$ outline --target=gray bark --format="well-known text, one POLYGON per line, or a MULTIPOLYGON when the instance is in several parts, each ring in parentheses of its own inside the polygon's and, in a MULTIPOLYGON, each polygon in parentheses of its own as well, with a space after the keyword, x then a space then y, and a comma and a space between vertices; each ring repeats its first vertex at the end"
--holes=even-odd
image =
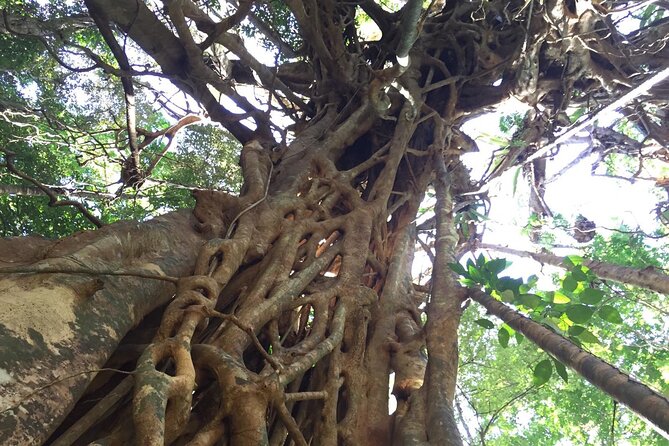
MULTIPOLYGON (((583 264, 589 268, 596 275, 601 278, 629 284, 655 291, 659 293, 669 295, 669 276, 650 266, 641 269, 623 266, 594 260, 584 259, 583 264)), ((531 258, 538 262, 563 267, 564 258, 548 253, 543 252, 537 253, 489 244, 480 244, 479 248, 492 250, 502 253, 514 255, 522 257, 531 258)))
POLYGON ((185 276, 191 273, 202 239, 194 228, 194 218, 187 212, 176 212, 142 223, 124 222, 107 226, 97 231, 83 232, 59 241, 28 238, 0 239, 0 305, 0 444, 42 444, 54 429, 71 409, 95 375, 94 371, 101 368, 126 333, 140 322, 145 315, 170 299, 174 292, 174 285, 168 281, 137 277, 83 274, 2 274, 8 267, 35 270, 57 270, 134 271, 152 275, 185 276), (26 255, 19 255, 23 245, 26 250, 26 255), (16 252, 16 262, 12 261, 12 252, 16 252))

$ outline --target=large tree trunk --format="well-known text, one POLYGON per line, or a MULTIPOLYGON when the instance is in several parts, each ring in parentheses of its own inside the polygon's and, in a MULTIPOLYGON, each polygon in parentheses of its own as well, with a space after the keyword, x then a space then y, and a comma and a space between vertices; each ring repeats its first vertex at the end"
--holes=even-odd
POLYGON ((150 312, 168 301, 175 291, 174 283, 159 279, 164 276, 184 276, 190 274, 202 239, 194 229, 195 220, 186 212, 177 212, 143 223, 118 223, 97 231, 88 231, 57 241, 34 238, 0 238, 0 329, 0 444, 40 444, 49 436, 82 395, 87 385, 116 349, 120 340, 150 312), (7 275, 8 270, 25 272, 7 275), (45 271, 37 274, 25 274, 30 271, 45 271), (86 274, 70 274, 83 270, 86 274))
MULTIPOLYGON (((22 348, 41 349, 41 364, 59 373, 46 376, 29 361, 13 362, 9 372, 25 374, 21 390, 34 391, 65 374, 66 361, 56 362, 59 355, 78 362, 79 371, 99 368, 109 357, 108 367, 132 372, 132 378, 109 372, 85 387, 91 375, 78 375, 66 384, 58 382, 31 396, 30 417, 19 407, 7 413, 3 428, 17 439, 39 442, 57 426, 48 441, 58 444, 99 444, 296 445, 461 444, 451 410, 457 370, 457 334, 463 295, 447 266, 457 242, 451 209, 459 194, 475 189, 457 156, 469 145, 457 127, 470 115, 513 94, 534 104, 561 92, 564 69, 547 70, 565 65, 560 51, 545 52, 543 43, 565 12, 562 3, 548 5, 535 16, 525 0, 499 6, 462 2, 433 3, 435 10, 423 12, 421 0, 408 0, 400 13, 389 13, 374 2, 284 1, 300 30, 308 80, 300 97, 277 75, 253 58, 230 29, 241 22, 253 2, 240 1, 237 11, 217 23, 190 0, 164 2, 164 9, 153 11, 154 3, 131 0, 86 0, 86 4, 118 60, 125 86, 131 76, 111 29, 122 31, 159 64, 163 75, 200 104, 212 119, 224 125, 244 146, 240 159, 245 185, 239 198, 218 192, 197 192, 194 214, 206 243, 196 253, 197 237, 185 220, 147 241, 141 227, 113 251, 103 229, 101 242, 70 252, 56 267, 71 266, 67 257, 97 268, 149 271, 178 277, 175 299, 157 310, 141 329, 119 339, 150 310, 169 300, 172 283, 104 276, 105 288, 89 276, 53 276, 40 294, 28 293, 35 301, 34 313, 46 318, 44 308, 56 294, 64 300, 45 322, 62 328, 41 333, 9 318, 4 323, 14 330, 7 338, 23 340, 22 348), (276 95, 266 110, 280 107, 295 120, 291 142, 274 143, 277 126, 269 121, 270 113, 260 109, 204 63, 203 52, 212 45, 221 45, 256 73, 264 88, 276 95), (428 303, 412 293, 410 267, 415 238, 413 223, 424 195, 437 167, 438 231, 433 294, 428 303), (354 26, 357 4, 378 24, 384 35, 380 42, 360 42, 354 26), (395 372, 396 413, 388 415, 389 374, 395 372), (232 99, 243 113, 234 113, 223 106, 214 90, 232 99), (80 401, 58 427, 59 420, 80 395, 80 401), (428 323, 424 328, 421 316, 426 307, 428 323), (29 417, 45 424, 29 425, 29 417)), ((585 44, 552 35, 565 51, 585 53, 569 59, 570 73, 588 72, 585 44)), ((36 276, 11 277, 12 293, 23 293, 36 276)), ((562 29, 568 33, 591 32, 595 25, 571 20, 562 29)), ((537 149, 528 145, 501 164, 503 170, 537 149)), ((25 393, 12 395, 9 404, 16 404, 25 393)), ((136 131, 128 115, 128 135, 136 131)))

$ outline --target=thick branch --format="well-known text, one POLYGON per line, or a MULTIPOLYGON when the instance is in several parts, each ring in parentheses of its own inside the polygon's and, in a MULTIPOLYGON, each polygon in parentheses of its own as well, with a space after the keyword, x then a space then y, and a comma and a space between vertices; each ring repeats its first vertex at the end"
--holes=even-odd
POLYGON ((432 296, 427 308, 428 320, 426 326, 427 347, 429 358, 426 374, 427 402, 427 432, 429 441, 439 440, 440 444, 457 446, 462 444, 455 420, 452 404, 454 397, 458 363, 458 328, 461 314, 462 290, 457 284, 454 274, 449 270, 448 263, 454 261, 453 255, 458 239, 453 221, 451 192, 443 156, 440 152, 435 157, 437 179, 434 184, 437 198, 436 211, 437 228, 435 247, 435 259, 432 277, 432 296))
POLYGON ((48 187, 15 167, 13 160, 16 154, 5 149, 0 149, 0 151, 5 152, 5 160, 4 167, 6 167, 9 172, 24 180, 32 183, 42 191, 43 193, 49 197, 49 206, 57 207, 58 206, 70 206, 74 207, 78 210, 90 221, 98 228, 104 226, 101 220, 90 212, 82 203, 72 200, 59 200, 56 192, 53 191, 48 187))
POLYGON ((88 0, 87 4, 93 5, 115 23, 149 55, 159 64, 162 70, 178 88, 187 93, 203 105, 212 120, 219 122, 230 131, 233 136, 243 143, 250 141, 256 133, 239 122, 246 116, 232 113, 220 104, 213 95, 204 81, 192 75, 187 54, 182 42, 157 18, 144 2, 132 0, 88 0))
MULTIPOLYGON (((669 295, 669 276, 655 269, 651 266, 641 269, 623 266, 594 260, 584 259, 583 264, 589 268, 600 278, 607 279, 626 284, 634 285, 651 290, 655 291, 662 294, 669 295)), ((479 248, 493 250, 499 252, 533 259, 538 262, 563 267, 564 258, 559 256, 544 252, 538 253, 529 252, 501 246, 488 244, 480 244, 479 248)))
POLYGON ((513 310, 501 302, 478 290, 470 290, 470 297, 482 305, 491 313, 501 319, 514 329, 521 333, 542 349, 549 353, 574 370, 590 382, 644 418, 650 421, 662 430, 669 432, 669 400, 642 383, 635 381, 628 375, 623 373, 608 363, 578 347, 563 337, 513 310))

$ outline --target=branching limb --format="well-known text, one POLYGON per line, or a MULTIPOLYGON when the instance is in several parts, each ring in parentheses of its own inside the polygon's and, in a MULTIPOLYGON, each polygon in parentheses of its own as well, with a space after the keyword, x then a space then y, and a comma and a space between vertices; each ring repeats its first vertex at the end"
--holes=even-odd
POLYGON ((33 184, 40 189, 43 193, 49 197, 49 206, 57 207, 60 206, 70 206, 74 207, 78 210, 92 223, 99 228, 103 226, 103 224, 101 220, 90 212, 82 203, 72 200, 59 200, 56 192, 55 192, 37 180, 17 168, 14 164, 15 153, 6 149, 0 149, 5 155, 5 162, 0 165, 5 167, 10 172, 20 178, 33 184))

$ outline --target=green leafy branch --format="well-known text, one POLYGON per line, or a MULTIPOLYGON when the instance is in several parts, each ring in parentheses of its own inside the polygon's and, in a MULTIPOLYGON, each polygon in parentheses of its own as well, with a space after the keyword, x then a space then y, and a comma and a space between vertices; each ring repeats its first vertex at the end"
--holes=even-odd
MULTIPOLYGON (((604 292, 596 287, 597 279, 590 269, 583 264, 583 259, 578 256, 568 256, 562 261, 567 271, 560 279, 560 286, 557 290, 549 291, 534 290, 538 279, 537 275, 531 275, 525 282, 521 279, 498 275, 511 264, 504 258, 487 259, 481 254, 475 260, 469 259, 464 266, 458 263, 452 263, 448 266, 460 276, 460 282, 467 287, 483 287, 488 294, 501 301, 513 305, 536 321, 553 331, 561 334, 579 346, 586 344, 602 344, 592 330, 597 326, 594 322, 603 321, 614 324, 620 324, 624 321, 617 309, 610 305, 606 304, 604 292)), ((565 366, 554 357, 539 362, 533 369, 533 381, 536 386, 549 382, 554 370, 567 383, 567 372, 565 366)), ((502 347, 507 348, 512 335, 516 340, 516 345, 521 343, 523 336, 505 323, 498 328, 497 339, 502 347)), ((495 323, 482 317, 474 322, 488 330, 495 328, 495 323)))

